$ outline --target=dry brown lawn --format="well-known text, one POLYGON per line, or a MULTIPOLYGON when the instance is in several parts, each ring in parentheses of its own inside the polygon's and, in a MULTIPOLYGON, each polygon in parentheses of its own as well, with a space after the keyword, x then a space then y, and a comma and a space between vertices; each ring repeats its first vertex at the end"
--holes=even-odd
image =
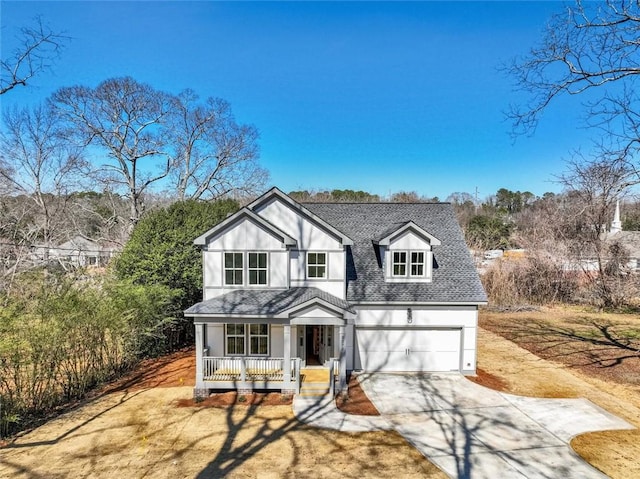
POLYGON ((396 433, 384 432, 351 434, 320 430, 300 423, 293 416, 291 407, 280 394, 245 396, 241 403, 235 394, 224 394, 200 404, 192 404, 193 353, 187 351, 159 361, 148 362, 140 370, 105 390, 86 404, 18 438, 0 450, 0 477, 5 478, 171 478, 300 478, 425 477, 442 479, 447 477, 396 433))
MULTIPOLYGON (((496 388, 520 395, 546 397, 584 397, 640 428, 640 319, 637 315, 588 312, 577 308, 557 307, 530 312, 508 312, 502 313, 482 311, 480 315, 478 366, 486 380, 493 381, 496 388)), ((640 429, 625 431, 610 431, 585 434, 575 438, 570 445, 586 460, 612 478, 640 478, 640 429)))
MULTIPOLYGON (((0 450, 0 477, 15 478, 128 477, 179 478, 249 477, 253 478, 308 477, 447 477, 396 433, 385 432, 349 434, 320 430, 303 425, 294 418, 287 398, 278 394, 258 395, 241 398, 233 393, 217 396, 199 404, 192 403, 193 352, 185 351, 163 359, 149 362, 128 377, 104 390, 86 404, 18 438, 0 450)), ((495 389, 528 396, 551 397, 584 397, 640 428, 640 397, 638 347, 640 320, 637 316, 600 314, 569 308, 546 308, 536 312, 504 313, 482 311, 480 315, 478 376, 475 381, 495 389)), ((614 479, 640 477, 640 430, 584 434, 571 441, 574 449, 588 461, 614 479)), ((365 412, 370 405, 359 389, 353 388, 354 394, 342 406, 355 412, 375 414, 375 408, 365 412)))

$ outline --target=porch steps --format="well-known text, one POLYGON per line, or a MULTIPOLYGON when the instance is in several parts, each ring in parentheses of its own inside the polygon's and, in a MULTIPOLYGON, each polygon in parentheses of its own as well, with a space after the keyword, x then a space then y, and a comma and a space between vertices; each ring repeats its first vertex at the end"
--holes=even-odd
POLYGON ((328 382, 306 382, 302 382, 300 391, 299 395, 303 397, 317 397, 326 396, 329 392, 329 386, 328 382))

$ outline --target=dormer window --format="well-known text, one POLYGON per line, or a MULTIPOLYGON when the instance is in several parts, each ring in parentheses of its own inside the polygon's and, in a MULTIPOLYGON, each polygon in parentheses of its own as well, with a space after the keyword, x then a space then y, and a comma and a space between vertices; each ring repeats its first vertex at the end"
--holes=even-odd
POLYGON ((430 275, 430 270, 428 267, 427 260, 430 256, 428 251, 419 250, 415 251, 407 250, 409 251, 391 251, 391 278, 400 280, 404 279, 415 280, 428 280, 430 275))
POLYGON ((423 277, 425 274, 425 253, 422 251, 412 251, 410 257, 411 255, 410 272, 410 276, 415 277, 423 277))
POLYGON ((403 251, 393 251, 392 275, 395 277, 402 277, 406 276, 407 268, 407 253, 403 251))

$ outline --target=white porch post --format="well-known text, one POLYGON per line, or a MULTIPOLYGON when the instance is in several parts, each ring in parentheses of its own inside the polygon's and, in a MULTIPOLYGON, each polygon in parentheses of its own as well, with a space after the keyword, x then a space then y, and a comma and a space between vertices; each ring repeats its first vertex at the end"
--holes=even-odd
POLYGON ((291 328, 290 324, 285 324, 283 333, 284 349, 284 356, 283 375, 284 389, 288 390, 292 389, 291 384, 291 328))
POLYGON ((339 329, 339 343, 340 347, 339 366, 339 391, 341 392, 345 391, 346 387, 346 360, 345 337, 345 326, 340 324, 339 329))
POLYGON ((206 393, 206 389, 204 384, 203 371, 203 355, 204 345, 205 323, 195 323, 195 338, 196 360, 195 394, 197 395, 206 393))

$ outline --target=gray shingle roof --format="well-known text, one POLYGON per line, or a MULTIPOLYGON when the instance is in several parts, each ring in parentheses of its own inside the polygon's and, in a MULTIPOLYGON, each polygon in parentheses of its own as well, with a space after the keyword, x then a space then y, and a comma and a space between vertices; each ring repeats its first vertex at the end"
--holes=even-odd
POLYGON ((304 203, 305 207, 350 237, 355 242, 347 251, 347 300, 351 302, 472 302, 485 302, 487 298, 475 268, 451 205, 446 203, 304 203), (428 283, 389 283, 385 281, 373 241, 386 235, 391 227, 399 225, 411 221, 442 241, 440 246, 433 246, 434 265, 432 281, 428 283))
POLYGON ((288 310, 315 299, 320 299, 336 307, 354 313, 349 303, 315 287, 296 287, 285 290, 234 290, 217 297, 195 304, 185 311, 186 316, 197 315, 260 316, 275 316, 288 310))

